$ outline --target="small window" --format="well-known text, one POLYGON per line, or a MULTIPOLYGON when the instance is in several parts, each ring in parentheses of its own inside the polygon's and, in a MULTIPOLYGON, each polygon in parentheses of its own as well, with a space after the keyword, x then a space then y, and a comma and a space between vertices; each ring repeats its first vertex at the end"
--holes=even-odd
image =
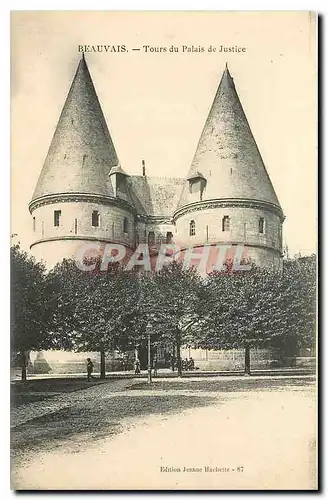
POLYGON ((37 231, 36 230, 36 219, 37 218, 33 217, 33 232, 37 231))
POLYGON ((192 220, 190 222, 190 236, 194 236, 196 234, 195 227, 195 222, 196 221, 192 220))
POLYGON ((200 179, 193 179, 189 181, 189 192, 193 194, 199 192, 201 189, 201 184, 200 179))
POLYGON ((55 210, 54 213, 54 225, 55 227, 59 227, 60 224, 61 210, 55 210))
POLYGON ((112 226, 112 237, 115 238, 115 224, 113 221, 112 226))
POLYGON ((124 217, 123 224, 123 231, 124 233, 128 233, 128 218, 126 217, 124 217))
POLYGON ((150 247, 155 245, 155 233, 152 231, 151 230, 148 234, 148 246, 150 247))
POLYGON ((230 217, 228 216, 224 216, 222 219, 222 229, 223 233, 225 231, 230 231, 230 217))
POLYGON ((259 232, 260 234, 264 234, 265 232, 265 221, 263 217, 260 217, 259 220, 259 232))
POLYGON ((171 244, 172 242, 173 237, 173 233, 171 232, 167 232, 166 235, 166 244, 171 244))
POLYGON ((77 234, 78 230, 78 223, 77 218, 75 218, 74 225, 74 233, 77 234))
POLYGON ((92 213, 92 226, 94 227, 98 227, 99 225, 99 212, 96 210, 95 209, 92 213))

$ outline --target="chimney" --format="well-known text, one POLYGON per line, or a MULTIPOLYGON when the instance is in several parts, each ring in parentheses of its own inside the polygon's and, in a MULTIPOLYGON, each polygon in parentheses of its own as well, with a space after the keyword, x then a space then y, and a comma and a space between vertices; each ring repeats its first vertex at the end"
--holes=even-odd
POLYGON ((146 173, 145 162, 146 161, 142 160, 142 175, 145 176, 146 176, 146 173))

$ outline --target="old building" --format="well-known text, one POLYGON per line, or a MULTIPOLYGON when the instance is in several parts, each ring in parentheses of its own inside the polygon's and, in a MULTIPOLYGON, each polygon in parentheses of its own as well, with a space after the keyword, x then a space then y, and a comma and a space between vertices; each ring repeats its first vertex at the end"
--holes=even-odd
POLYGON ((183 248, 206 245, 244 245, 245 256, 260 266, 280 267, 282 260, 282 225, 284 216, 241 105, 233 80, 226 66, 199 141, 191 166, 185 178, 165 178, 148 176, 143 163, 141 176, 129 176, 120 163, 103 115, 85 59, 81 58, 29 207, 32 218, 34 238, 31 248, 37 259, 41 259, 50 266, 66 257, 74 257, 81 246, 93 241, 121 243, 132 251, 139 243, 147 243, 151 246, 163 242, 175 242, 183 248))
MULTIPOLYGON (((152 247, 162 242, 178 244, 183 252, 188 248, 223 245, 244 245, 244 257, 263 267, 267 266, 279 269, 282 265, 282 227, 284 216, 241 104, 229 68, 225 67, 219 86, 199 140, 189 172, 182 178, 165 178, 148 176, 143 162, 140 176, 130 176, 121 165, 112 140, 84 57, 81 58, 29 207, 34 238, 31 248, 36 257, 51 266, 65 258, 74 258, 82 246, 94 242, 123 244, 131 253, 142 242, 152 247)), ((220 355, 199 350, 191 354, 203 366, 217 366, 220 355)), ((221 353, 221 367, 237 366, 238 351, 221 353)), ((264 361, 263 353, 256 353, 257 359, 264 361)))

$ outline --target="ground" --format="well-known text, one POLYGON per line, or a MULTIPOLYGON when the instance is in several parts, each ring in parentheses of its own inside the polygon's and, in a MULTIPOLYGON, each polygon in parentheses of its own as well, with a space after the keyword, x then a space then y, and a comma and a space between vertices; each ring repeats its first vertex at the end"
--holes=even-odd
POLYGON ((94 381, 89 384, 83 380, 41 380, 15 384, 12 393, 12 486, 17 489, 285 489, 316 489, 315 452, 316 434, 315 380, 313 376, 238 377, 194 377, 182 379, 158 379, 149 387, 145 380, 135 379, 94 381))

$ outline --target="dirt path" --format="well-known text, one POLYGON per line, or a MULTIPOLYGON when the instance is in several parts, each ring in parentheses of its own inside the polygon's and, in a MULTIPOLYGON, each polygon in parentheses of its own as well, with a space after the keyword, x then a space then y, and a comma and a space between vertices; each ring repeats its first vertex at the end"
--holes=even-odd
MULTIPOLYGON (((209 398, 203 406, 186 407, 177 414, 163 411, 149 415, 146 411, 133 417, 133 412, 116 414, 124 429, 117 435, 104 434, 103 438, 95 440, 91 438, 84 445, 72 451, 65 446, 65 439, 58 449, 33 453, 25 464, 16 464, 12 476, 13 487, 24 489, 162 489, 304 489, 315 488, 314 468, 315 452, 315 404, 313 386, 295 390, 266 390, 258 393, 250 392, 236 392, 223 395, 217 393, 203 394, 203 399, 209 398)), ((115 416, 115 406, 124 398, 134 406, 137 397, 144 407, 150 400, 161 405, 160 394, 150 394, 145 391, 128 391, 123 393, 119 383, 117 388, 117 398, 111 397, 109 407, 115 416)), ((183 397, 192 397, 187 391, 174 391, 183 407, 183 397)), ((89 389, 96 392, 102 386, 89 389)))
POLYGON ((56 412, 62 409, 70 407, 77 403, 87 401, 91 398, 96 400, 101 399, 108 393, 114 393, 125 390, 128 387, 133 384, 133 380, 126 380, 122 380, 106 381, 105 383, 85 389, 74 392, 60 394, 51 398, 46 401, 39 401, 21 405, 17 407, 13 407, 11 411, 11 428, 13 428, 36 418, 39 418, 50 413, 56 412))

